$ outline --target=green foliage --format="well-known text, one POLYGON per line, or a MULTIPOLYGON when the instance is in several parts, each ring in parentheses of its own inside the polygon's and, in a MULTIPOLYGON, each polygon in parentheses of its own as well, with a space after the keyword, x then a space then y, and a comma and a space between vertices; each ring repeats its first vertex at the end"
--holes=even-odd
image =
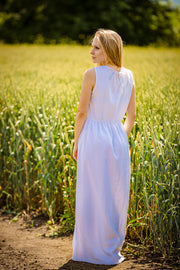
POLYGON ((128 44, 142 45, 155 44, 161 45, 164 44, 171 46, 179 46, 180 40, 180 28, 178 19, 180 15, 180 9, 172 7, 170 3, 164 4, 159 1, 148 0, 144 1, 132 0, 126 0, 122 1, 114 0, 104 1, 106 0, 100 0, 95 3, 90 0, 83 1, 75 0, 64 1, 53 0, 37 1, 8 0, 0 2, 0 34, 2 41, 9 43, 48 43, 52 44, 76 41, 82 44, 87 44, 90 36, 99 28, 108 28, 119 32, 123 39, 128 44))
MULTIPOLYGON (((90 56, 88 58, 89 47, 66 45, 20 45, 16 46, 0 45, 0 107, 1 111, 0 118, 0 208, 7 210, 26 210, 39 209, 48 214, 51 220, 59 220, 64 231, 72 233, 74 226, 75 204, 76 164, 72 156, 74 140, 74 124, 79 98, 83 73, 88 68, 92 67, 90 56)), ((131 154, 131 186, 127 228, 127 235, 147 247, 152 246, 156 252, 168 257, 177 252, 180 231, 179 178, 179 99, 180 93, 179 64, 180 56, 179 49, 124 47, 124 62, 126 67, 133 70, 136 82, 137 117, 135 125, 129 138, 129 142, 131 154)))

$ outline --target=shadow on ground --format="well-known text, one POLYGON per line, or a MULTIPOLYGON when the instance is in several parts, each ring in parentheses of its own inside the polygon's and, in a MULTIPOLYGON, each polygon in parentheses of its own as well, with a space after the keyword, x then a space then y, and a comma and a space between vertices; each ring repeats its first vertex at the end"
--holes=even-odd
POLYGON ((69 261, 59 268, 58 270, 102 270, 111 269, 115 267, 117 265, 99 265, 83 262, 78 262, 71 260, 69 260, 69 261))

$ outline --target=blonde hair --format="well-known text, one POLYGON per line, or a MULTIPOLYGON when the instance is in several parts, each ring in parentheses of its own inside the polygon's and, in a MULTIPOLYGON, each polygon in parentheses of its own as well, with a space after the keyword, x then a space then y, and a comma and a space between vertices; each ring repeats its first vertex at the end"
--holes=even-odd
POLYGON ((122 63, 123 43, 121 38, 119 34, 114 31, 110 30, 100 29, 98 29, 94 36, 98 38, 108 58, 110 64, 113 64, 119 67, 122 67, 122 63))

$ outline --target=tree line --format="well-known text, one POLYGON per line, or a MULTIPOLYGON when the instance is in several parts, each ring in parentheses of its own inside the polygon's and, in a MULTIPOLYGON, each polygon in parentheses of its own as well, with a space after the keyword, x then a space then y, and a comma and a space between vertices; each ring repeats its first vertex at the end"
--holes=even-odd
POLYGON ((147 0, 143 1, 135 0, 99 0, 95 1, 89 0, 30 0, 1 0, 0 5, 0 41, 7 43, 51 43, 70 42, 75 41, 82 44, 86 44, 92 34, 99 28, 107 28, 117 31, 122 37, 125 44, 142 45, 157 44, 161 45, 176 46, 180 45, 180 24, 178 19, 180 16, 180 10, 176 7, 172 6, 169 2, 165 3, 157 0, 147 0))

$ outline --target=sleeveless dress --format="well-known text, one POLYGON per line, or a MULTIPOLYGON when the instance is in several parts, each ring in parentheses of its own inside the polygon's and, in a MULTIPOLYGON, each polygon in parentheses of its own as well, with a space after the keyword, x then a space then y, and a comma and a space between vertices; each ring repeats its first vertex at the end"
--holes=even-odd
POLYGON ((133 77, 131 71, 123 67, 119 72, 107 66, 100 66, 95 67, 96 79, 96 83, 91 96, 87 117, 79 138, 78 145, 77 175, 76 192, 76 214, 75 228, 73 238, 73 255, 72 259, 75 261, 82 261, 97 264, 104 264, 109 265, 121 263, 124 259, 120 252, 125 238, 126 223, 129 197, 130 175, 130 158, 128 138, 123 125, 121 122, 125 114, 130 100, 133 82, 133 77))

